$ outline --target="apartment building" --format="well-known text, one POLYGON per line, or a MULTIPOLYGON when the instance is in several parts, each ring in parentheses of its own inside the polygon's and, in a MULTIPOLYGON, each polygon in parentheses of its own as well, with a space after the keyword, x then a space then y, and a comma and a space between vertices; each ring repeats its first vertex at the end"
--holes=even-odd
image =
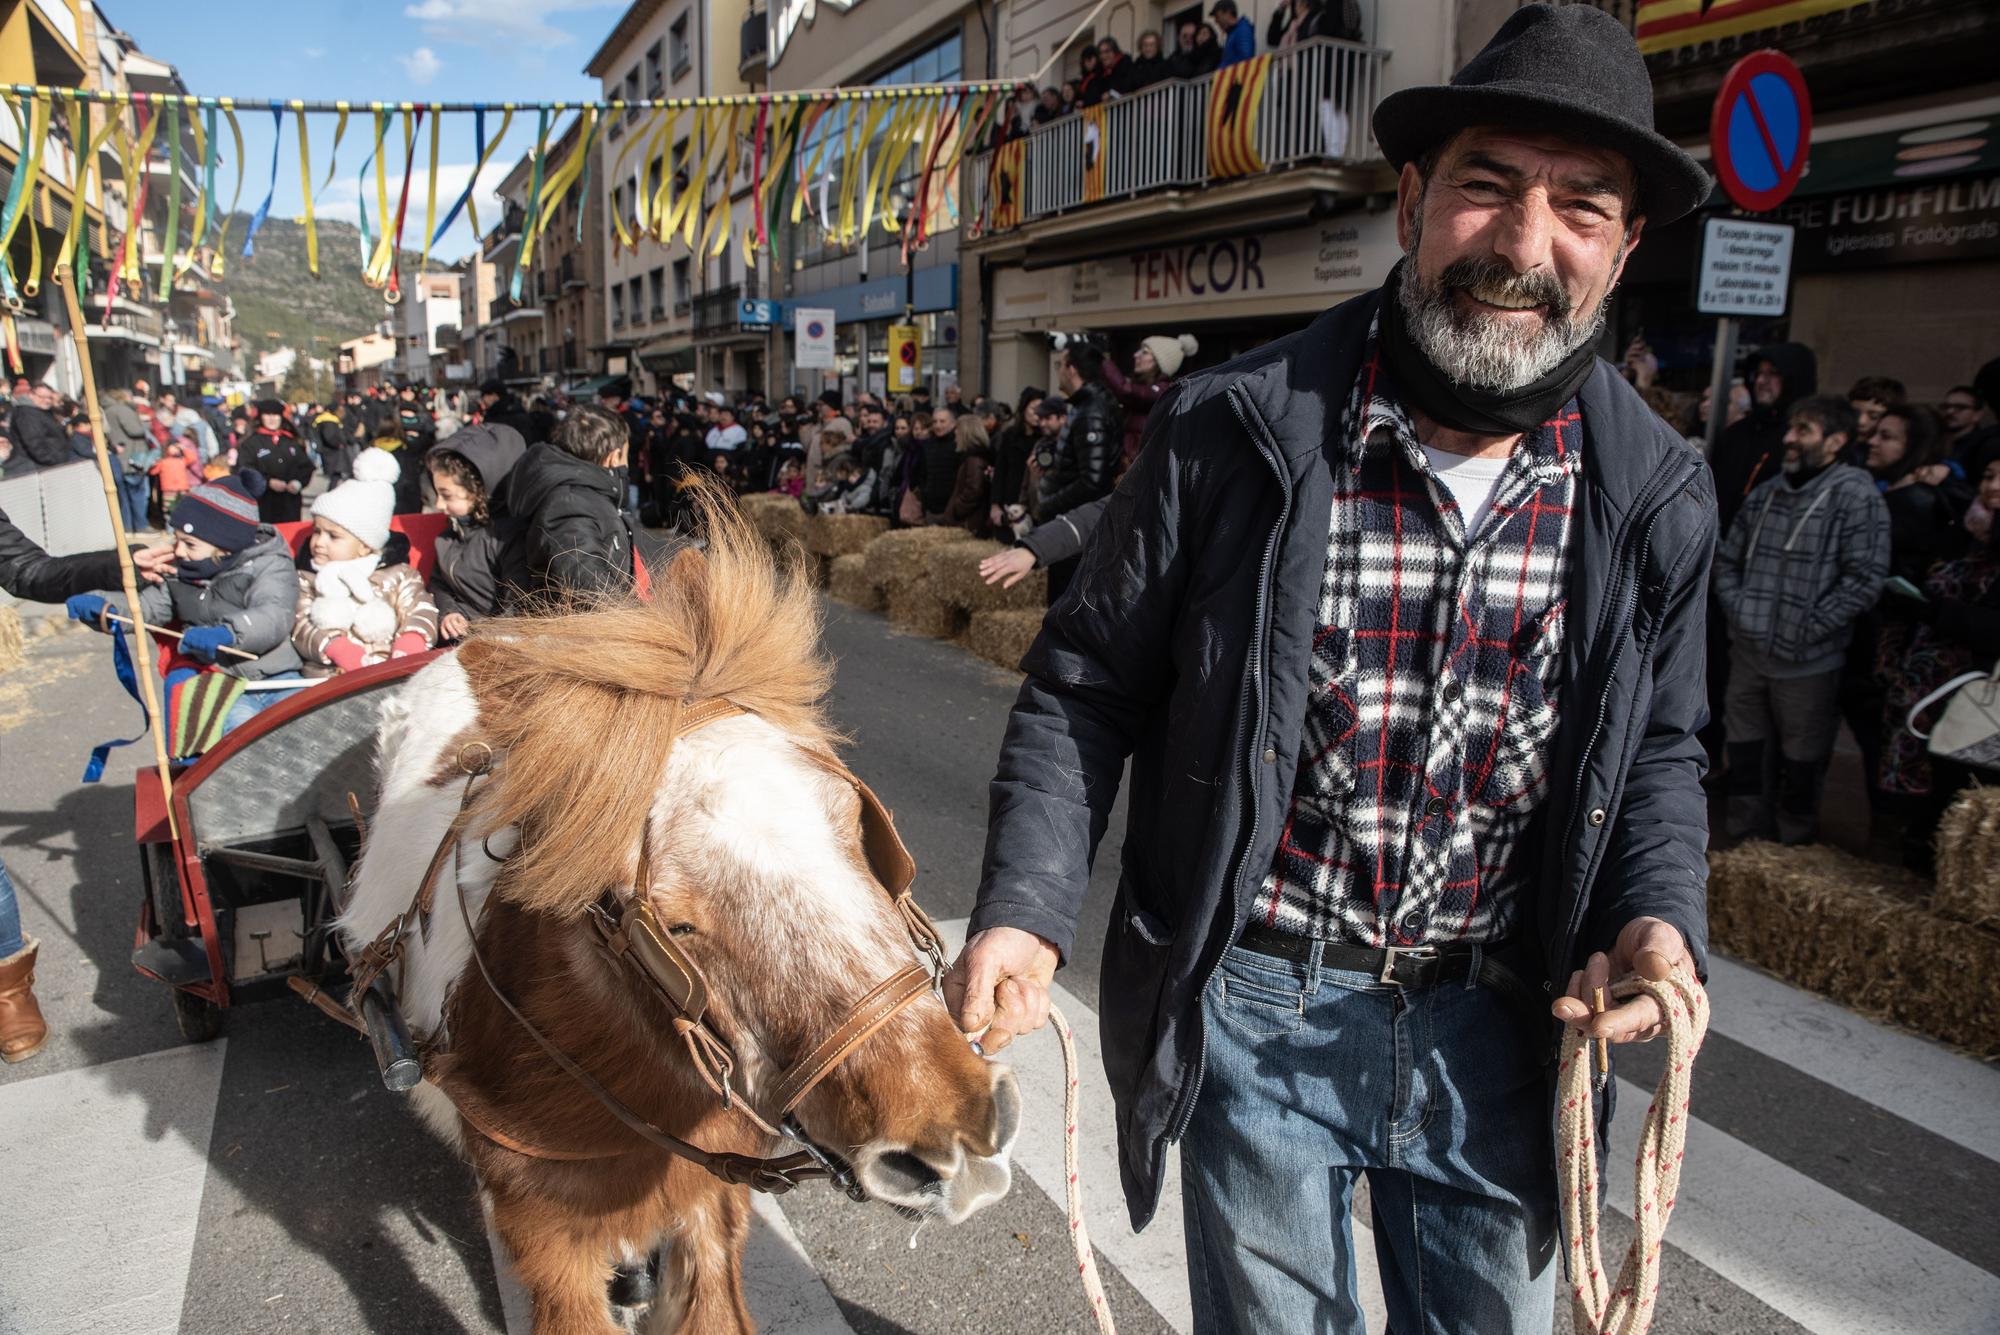
MULTIPOLYGON (((601 136, 605 169, 593 175, 604 298, 594 341, 605 356, 606 373, 624 371, 640 393, 655 393, 673 385, 685 389, 763 385, 763 337, 740 330, 735 315, 739 300, 760 290, 756 270, 746 272, 733 244, 718 258, 696 257, 678 237, 665 245, 643 236, 630 247, 620 244, 610 218, 617 214, 632 233, 640 149, 632 141, 652 124, 650 112, 632 108, 614 115, 601 136)), ((606 101, 719 96, 755 91, 756 66, 745 59, 743 35, 751 12, 746 0, 634 0, 585 66, 585 73, 599 80, 606 101)), ((747 183, 733 170, 724 182, 706 183, 704 188, 742 190, 747 183)), ((691 117, 682 114, 675 153, 690 131, 691 117)))

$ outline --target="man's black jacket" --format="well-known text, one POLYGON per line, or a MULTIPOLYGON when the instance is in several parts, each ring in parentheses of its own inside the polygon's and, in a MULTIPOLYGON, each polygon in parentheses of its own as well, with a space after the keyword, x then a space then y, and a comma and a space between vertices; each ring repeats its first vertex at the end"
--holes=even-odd
POLYGON ((110 550, 63 557, 50 556, 0 511, 0 590, 25 601, 57 604, 76 594, 100 590, 115 590, 121 586, 122 576, 116 552, 110 550))
MULTIPOLYGON (((1223 951, 1240 930, 1284 824, 1307 710, 1308 677, 1344 416, 1378 294, 1327 311, 1305 330, 1179 384, 1151 414, 1145 445, 1086 544, 1074 582, 1050 611, 1029 656, 993 783, 983 882, 970 930, 1009 925, 1044 936, 1068 956, 1089 873, 1128 755, 1133 775, 1121 881, 1102 956, 1101 1039, 1118 1118, 1124 1186, 1135 1227, 1156 1210, 1167 1146, 1185 1128, 1203 1073, 1200 996, 1223 951)), ((1703 796, 1705 586, 1716 525, 1709 471, 1602 361, 1580 392, 1585 437, 1571 552, 1561 723, 1554 739, 1537 894, 1523 908, 1520 940, 1534 948, 1550 999, 1591 949, 1607 949, 1627 921, 1652 915, 1678 926, 1705 971, 1706 808, 1703 796)))
POLYGON ((11 420, 11 435, 17 447, 42 468, 54 467, 72 461, 69 433, 51 412, 31 403, 20 403, 13 408, 11 420))
POLYGON ((506 495, 513 522, 501 559, 503 598, 510 611, 521 611, 538 600, 567 592, 585 594, 631 588, 634 579, 633 560, 636 538, 621 507, 624 475, 579 459, 551 443, 531 446, 507 478, 506 495))
POLYGON ((1039 524, 1105 495, 1113 485, 1114 471, 1122 450, 1122 410, 1108 388, 1100 382, 1084 384, 1073 396, 1070 413, 1053 467, 1042 478, 1034 517, 1039 524))

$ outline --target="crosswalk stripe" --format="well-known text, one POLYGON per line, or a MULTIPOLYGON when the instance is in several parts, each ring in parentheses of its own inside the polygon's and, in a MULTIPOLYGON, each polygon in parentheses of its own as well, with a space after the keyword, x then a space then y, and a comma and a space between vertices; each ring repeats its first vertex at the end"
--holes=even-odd
POLYGON ((210 1138, 223 1073, 226 1043, 175 1048, 0 1085, 0 1127, 6 1128, 5 1211, 0 1213, 0 1329, 51 1335, 104 1331, 172 1335, 180 1324, 207 1173, 210 1138))
MULTIPOLYGON (((1992 1335, 1994 1312, 2000 1312, 1999 1279, 1695 1118, 1690 1121, 1681 1183, 1668 1235, 1674 1245, 1724 1279, 1819 1335, 1872 1335, 1893 1330, 1992 1335)), ((1606 1203, 1629 1218, 1633 1212, 1631 1158, 1651 1092, 1622 1079, 1616 1106, 1606 1203)))
POLYGON ((2000 1161, 2000 1069, 1965 1059, 1930 1041, 1891 1029, 1731 960, 1712 958, 1709 984, 1713 1030, 1988 1158, 2000 1161))

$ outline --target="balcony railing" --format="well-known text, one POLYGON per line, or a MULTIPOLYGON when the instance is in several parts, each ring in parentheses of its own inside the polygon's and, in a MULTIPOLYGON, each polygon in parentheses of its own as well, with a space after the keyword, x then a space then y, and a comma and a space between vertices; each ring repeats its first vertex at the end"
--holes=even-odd
MULTIPOLYGON (((1102 140, 1092 145, 1091 117, 1081 110, 1035 128, 1025 140, 1018 218, 993 208, 994 152, 968 155, 963 188, 965 223, 991 232, 1079 208, 1168 188, 1201 186, 1215 179, 1208 152, 1209 106, 1214 74, 1195 80, 1170 80, 1103 104, 1102 140), (1087 154, 1094 149, 1102 157, 1097 182, 1087 180, 1087 154)), ((1280 171, 1312 161, 1354 165, 1379 160, 1381 153, 1370 132, 1370 116, 1378 97, 1387 51, 1354 43, 1317 38, 1271 54, 1250 142, 1264 172, 1280 171)))
POLYGON ((698 332, 733 329, 738 325, 738 309, 741 293, 738 285, 730 284, 701 294, 695 301, 694 329, 698 332))

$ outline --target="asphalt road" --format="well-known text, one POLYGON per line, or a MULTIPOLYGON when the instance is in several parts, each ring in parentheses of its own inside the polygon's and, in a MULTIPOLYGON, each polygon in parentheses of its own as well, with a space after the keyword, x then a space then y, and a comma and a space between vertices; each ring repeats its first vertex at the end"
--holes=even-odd
MULTIPOLYGON (((469 1176, 380 1085, 363 1044, 305 1007, 284 999, 232 1011, 225 1038, 199 1047, 180 1043, 163 991, 128 966, 141 889, 131 843, 131 774, 140 748, 119 752, 103 785, 76 782, 89 744, 137 730, 137 711, 114 685, 104 640, 76 632, 33 642, 28 663, 0 677, 0 852, 18 884, 29 931, 45 940, 39 989, 57 1036, 35 1061, 0 1070, 0 1332, 527 1331, 520 1299, 488 1239, 469 1176)), ((2000 1331, 2000 1072, 1869 1022, 1725 960, 1711 985, 1717 1020, 1697 1073, 1693 1124, 1656 1329, 1665 1335, 2000 1331)), ((761 1207, 748 1270, 762 1328, 782 1332, 1082 1332, 1090 1329, 1069 1256, 1060 1194, 1059 1071, 1052 1040, 1034 1038, 1017 1050, 1029 1110, 1014 1193, 963 1227, 923 1229, 813 1187, 761 1207)), ((946 645, 899 635, 875 616, 836 609, 828 640, 840 663, 832 713, 853 739, 848 758, 893 809, 922 870, 920 896, 938 920, 962 920, 971 908, 985 822, 985 788, 1015 680, 946 645)), ((1085 1084, 1085 1173, 1114 1312, 1127 1333, 1188 1329, 1176 1207, 1136 1238, 1121 1222, 1101 1075, 1085 1084)), ((1101 855, 1064 999, 1094 1061, 1097 949, 1116 876, 1119 817, 1101 855)), ((1608 1188, 1607 1256, 1625 1244, 1632 1121, 1622 1115, 1608 1188)), ((1644 1051, 1624 1063, 1621 1107, 1636 1114, 1657 1073, 1644 1051)))

